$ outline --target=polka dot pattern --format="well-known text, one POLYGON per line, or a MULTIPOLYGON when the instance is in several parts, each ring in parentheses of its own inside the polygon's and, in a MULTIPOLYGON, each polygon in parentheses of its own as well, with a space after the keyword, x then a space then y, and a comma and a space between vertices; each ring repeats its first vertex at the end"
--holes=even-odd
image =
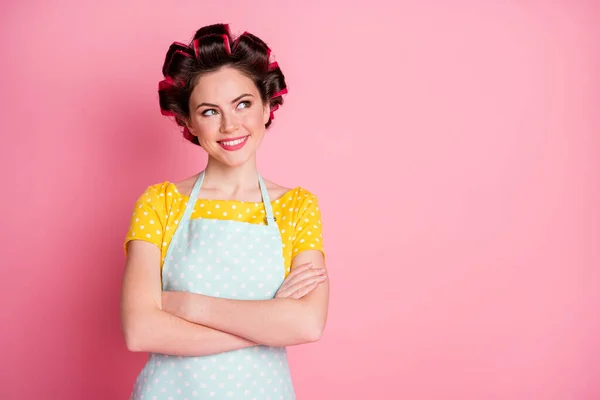
POLYGON ((285 349, 262 346, 252 348, 237 350, 203 358, 174 356, 152 354, 142 371, 138 376, 130 400, 165 399, 181 400, 208 399, 217 399, 294 400, 295 396, 285 349))
MULTIPOLYGON (((272 210, 268 207, 265 213, 270 224, 255 224, 223 219, 191 218, 192 208, 183 207, 185 211, 180 218, 169 246, 162 270, 162 284, 164 290, 186 291, 217 297, 244 300, 272 299, 283 281, 285 272, 280 231, 273 218, 272 210)), ((273 399, 294 400, 295 396, 285 347, 256 346, 248 348, 200 357, 179 357, 153 353, 137 377, 130 400, 155 399, 273 399)), ((198 191, 195 187, 192 196, 198 191)), ((222 210, 221 205, 215 209, 222 210)))
MULTIPOLYGON (((127 243, 132 240, 143 240, 154 244, 161 249, 162 256, 161 265, 163 265, 169 246, 186 207, 189 197, 180 194, 173 183, 164 182, 149 187, 139 197, 134 208, 129 230, 125 239, 125 252, 127 243)), ((317 197, 306 189, 298 187, 287 192, 280 198, 270 202, 281 234, 285 273, 289 273, 293 258, 302 251, 309 250, 324 251, 322 233, 321 215, 317 197)), ((266 225, 264 203, 227 200, 217 200, 197 199, 190 219, 205 218, 243 222, 259 225, 266 225)))
POLYGON ((167 260, 162 271, 163 290, 178 291, 183 290, 215 297, 245 300, 263 300, 272 299, 284 279, 283 260, 280 237, 277 226, 268 226, 213 219, 198 219, 190 221, 183 221, 167 255, 167 260))

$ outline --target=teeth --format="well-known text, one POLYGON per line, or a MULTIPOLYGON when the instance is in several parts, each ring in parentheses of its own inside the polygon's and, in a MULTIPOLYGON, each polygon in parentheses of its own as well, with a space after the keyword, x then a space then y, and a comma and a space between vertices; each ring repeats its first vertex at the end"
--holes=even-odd
POLYGON ((229 141, 222 141, 221 143, 226 146, 234 146, 239 144, 243 142, 246 138, 242 138, 240 139, 229 141))

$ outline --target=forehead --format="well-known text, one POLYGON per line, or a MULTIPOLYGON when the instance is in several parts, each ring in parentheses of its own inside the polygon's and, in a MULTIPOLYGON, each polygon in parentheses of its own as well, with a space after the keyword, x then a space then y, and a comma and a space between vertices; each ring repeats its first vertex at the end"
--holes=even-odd
POLYGON ((247 93, 258 96, 258 90, 252 80, 236 69, 228 67, 224 67, 216 71, 205 74, 200 77, 191 95, 190 102, 198 104, 202 102, 221 103, 228 103, 242 94, 247 93))

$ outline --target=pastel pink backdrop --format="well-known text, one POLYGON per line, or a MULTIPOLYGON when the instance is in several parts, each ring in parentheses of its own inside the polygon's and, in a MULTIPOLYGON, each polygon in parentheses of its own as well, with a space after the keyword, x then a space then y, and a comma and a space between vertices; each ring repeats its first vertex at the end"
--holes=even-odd
POLYGON ((250 31, 268 40, 288 79, 290 92, 259 154, 262 174, 285 185, 303 185, 318 195, 322 206, 332 290, 329 323, 320 343, 289 349, 298 399, 600 399, 600 138, 600 8, 598 2, 364 1, 285 2, 261 1, 104 1, 96 2, 4 2, 1 11, 2 68, 1 231, 2 257, 0 399, 126 399, 145 355, 126 352, 120 333, 118 306, 124 259, 122 243, 135 199, 148 184, 187 177, 204 166, 203 152, 184 142, 173 123, 159 114, 156 90, 165 51, 172 41, 186 41, 200 25, 228 21, 234 32, 250 31))

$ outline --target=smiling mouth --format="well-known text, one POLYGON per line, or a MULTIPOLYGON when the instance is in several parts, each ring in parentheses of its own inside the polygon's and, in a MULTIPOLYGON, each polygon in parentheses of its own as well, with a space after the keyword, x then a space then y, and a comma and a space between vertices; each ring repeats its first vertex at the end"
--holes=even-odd
POLYGON ((217 141, 222 148, 229 151, 233 151, 241 149, 246 143, 249 137, 250 136, 247 136, 243 137, 231 139, 221 141, 217 141))

